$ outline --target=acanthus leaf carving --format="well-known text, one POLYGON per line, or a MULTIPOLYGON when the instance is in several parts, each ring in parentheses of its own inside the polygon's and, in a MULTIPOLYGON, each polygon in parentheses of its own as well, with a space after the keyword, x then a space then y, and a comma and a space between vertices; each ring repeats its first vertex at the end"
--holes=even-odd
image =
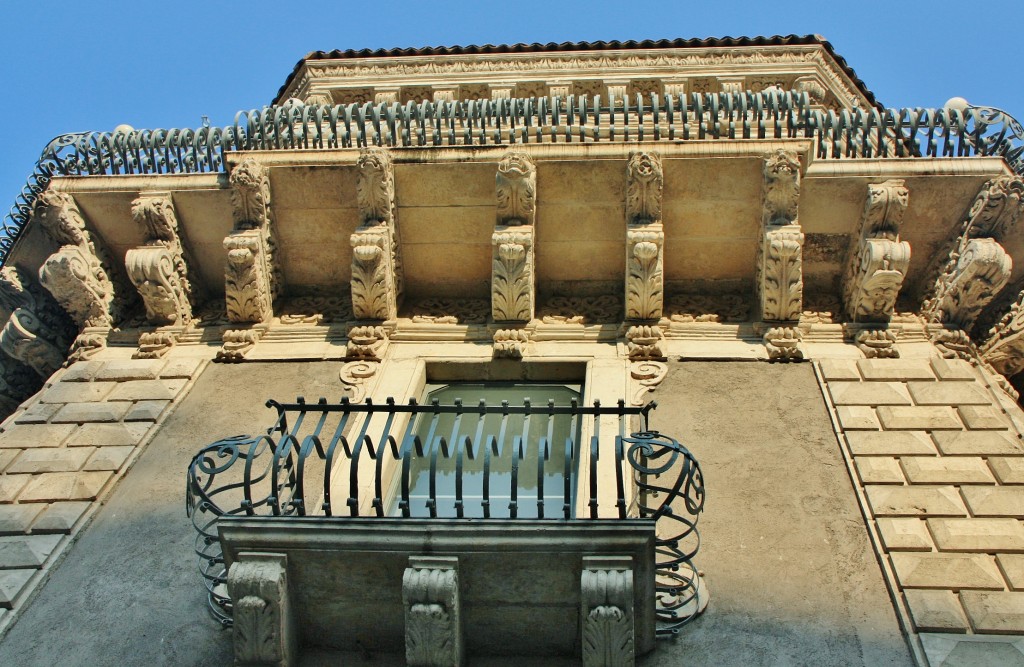
POLYGON ((253 229, 235 232, 224 239, 224 246, 228 254, 225 273, 225 300, 228 318, 232 323, 259 322, 269 320, 272 316, 272 293, 266 269, 264 256, 266 249, 260 230, 253 229))
POLYGON ((63 363, 70 344, 74 336, 74 325, 64 310, 58 305, 50 294, 37 283, 29 273, 13 265, 0 269, 0 303, 11 312, 10 318, 0 333, 0 347, 12 357, 28 365, 44 379, 48 377, 63 363))
POLYGON ((360 213, 361 223, 361 231, 371 227, 382 226, 387 230, 386 234, 387 238, 383 246, 389 255, 387 288, 394 292, 392 299, 397 306, 401 304, 404 291, 404 274, 401 256, 400 232, 395 201, 395 182, 393 162, 389 150, 382 147, 371 146, 362 149, 356 164, 357 171, 356 198, 360 213))
POLYGON ((765 156, 763 164, 764 195, 762 217, 762 236, 757 258, 757 285, 762 319, 766 321, 799 321, 803 300, 802 256, 804 237, 798 222, 798 207, 800 188, 800 162, 795 152, 780 149, 765 156))
POLYGON ((382 320, 393 319, 397 314, 396 293, 394 287, 394 274, 391 266, 390 239, 386 229, 376 228, 362 228, 351 236, 352 258, 351 296, 353 313, 357 319, 382 320))
POLYGON ((584 557, 581 578, 581 637, 582 661, 585 667, 630 667, 635 664, 635 643, 633 585, 633 565, 631 557, 584 557))
POLYGON ((410 557, 409 565, 403 573, 402 597, 405 614, 406 633, 405 637, 406 661, 407 665, 462 665, 464 656, 464 650, 459 583, 458 557, 417 557, 410 557))
POLYGON ((533 225, 535 216, 536 200, 536 167, 531 157, 522 151, 510 151, 499 161, 496 178, 497 214, 497 225, 533 225))
POLYGON ((532 228, 524 228, 513 232, 500 229, 492 235, 493 256, 492 263, 492 316, 495 321, 516 321, 527 322, 533 318, 535 306, 534 283, 534 257, 532 228))
POLYGON ((139 196, 132 204, 132 216, 146 231, 146 246, 129 250, 126 254, 125 262, 128 275, 144 302, 149 322, 158 325, 186 325, 193 319, 192 311, 195 299, 189 278, 184 246, 180 237, 178 221, 169 194, 148 194, 139 196))
POLYGON ((289 596, 285 556, 271 553, 249 553, 240 555, 228 570, 227 586, 230 597, 233 601, 233 646, 236 665, 290 665, 296 656, 296 638, 289 596))
POLYGON ((627 318, 640 320, 655 319, 662 317, 664 297, 663 256, 664 236, 659 223, 642 226, 643 231, 631 228, 627 233, 627 261, 626 314, 627 318))
POLYGON ((43 378, 47 378, 60 368, 65 358, 65 348, 56 347, 51 336, 53 335, 37 317, 33 311, 25 308, 19 308, 12 314, 0 333, 0 348, 10 356, 28 365, 43 378))
POLYGON ((923 305, 923 314, 932 322, 956 325, 966 330, 972 326, 982 310, 1008 282, 1012 269, 1012 259, 998 242, 990 238, 975 238, 967 240, 961 252, 956 254, 956 260, 940 278, 936 286, 934 296, 923 305))
POLYGON ((798 204, 800 192, 800 163, 796 152, 779 149, 765 156, 763 165, 764 187, 764 197, 762 223, 763 228, 794 224, 798 218, 798 204))

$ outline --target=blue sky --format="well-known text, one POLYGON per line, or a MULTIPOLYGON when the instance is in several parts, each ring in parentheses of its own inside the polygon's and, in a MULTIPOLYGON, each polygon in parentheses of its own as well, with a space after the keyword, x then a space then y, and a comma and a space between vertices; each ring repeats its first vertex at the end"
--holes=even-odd
POLYGON ((451 2, 444 0, 381 3, 232 2, 17 2, 9 0, 0 7, 0 23, 6 27, 0 46, 0 88, 6 98, 0 108, 0 210, 5 215, 46 143, 56 135, 70 131, 109 130, 122 122, 137 127, 198 127, 204 114, 217 126, 231 122, 236 111, 268 104, 297 61, 310 50, 438 45, 818 33, 828 39, 886 106, 939 106, 956 94, 978 104, 1002 107, 1024 121, 1024 45, 1020 31, 1021 0, 990 0, 976 5, 940 0, 925 3, 877 1, 818 3, 775 0, 716 2, 601 2, 597 0, 451 2))

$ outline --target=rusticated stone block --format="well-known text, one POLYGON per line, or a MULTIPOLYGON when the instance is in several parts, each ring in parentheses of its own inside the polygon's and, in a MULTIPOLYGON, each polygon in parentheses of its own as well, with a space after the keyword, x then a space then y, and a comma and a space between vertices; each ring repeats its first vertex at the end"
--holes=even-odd
POLYGON ((90 502, 58 502, 46 506, 42 514, 32 526, 32 534, 49 533, 69 533, 74 525, 90 506, 90 502))
POLYGON ((62 406, 59 404, 37 402, 18 415, 15 421, 16 424, 40 424, 48 422, 52 417, 62 406))
POLYGON ((1009 518, 993 518, 985 519, 976 517, 968 519, 948 518, 928 519, 928 526, 940 551, 980 552, 1024 552, 1024 528, 1018 520, 1009 518))
POLYGON ((887 430, 961 430, 962 425, 952 407, 940 406, 880 406, 877 411, 881 423, 887 430))
POLYGON ((847 433, 846 437, 854 456, 886 455, 933 455, 937 454, 934 444, 928 434, 924 432, 900 431, 902 432, 855 432, 847 433))
POLYGON ((11 505, 0 505, 0 535, 14 535, 27 533, 33 522, 44 508, 38 504, 13 504, 11 505))
POLYGON ((977 516, 1003 516, 1019 518, 1024 518, 1024 487, 1008 486, 991 487, 987 486, 977 486, 973 487, 963 487, 962 492, 972 515, 977 516))
POLYGON ((104 363, 100 361, 78 361, 71 365, 60 377, 61 382, 82 382, 92 380, 96 375, 99 370, 103 367, 104 363))
POLYGON ((0 570, 0 608, 12 609, 15 600, 25 587, 35 571, 31 569, 26 569, 22 570, 0 570))
POLYGON ((44 403, 69 403, 102 401, 118 384, 113 382, 59 382, 42 393, 40 401, 44 403))
POLYGON ((135 403, 127 413, 124 418, 125 422, 142 421, 156 421, 159 417, 170 401, 164 400, 146 400, 135 403))
POLYGON ((975 381, 977 377, 973 368, 970 363, 961 359, 947 359, 940 357, 932 357, 930 361, 931 366, 936 375, 940 380, 947 381, 975 381))
POLYGON ((110 395, 108 400, 115 401, 168 400, 173 400, 185 384, 186 380, 175 379, 177 380, 154 380, 121 382, 110 395))
POLYGON ((123 381, 132 380, 145 380, 156 379, 165 364, 164 360, 119 360, 117 361, 108 361, 96 374, 96 379, 103 380, 123 381))
POLYGON ((12 503, 27 484, 31 475, 23 475, 5 474, 0 477, 0 503, 12 503))
POLYGON ((31 536, 20 536, 0 537, 0 569, 37 568, 41 567, 60 540, 62 536, 54 535, 33 535, 31 536))
POLYGON ((994 484, 995 480, 985 463, 983 459, 975 457, 902 457, 901 464, 909 481, 916 484, 994 484))
POLYGON ((9 449, 0 449, 0 472, 4 472, 10 464, 19 455, 21 450, 9 449))
POLYGON ((977 385, 972 383, 952 382, 911 382, 908 386, 912 397, 917 405, 991 405, 992 401, 991 396, 977 385))
POLYGON ((992 556, 975 554, 920 553, 916 552, 898 552, 889 554, 901 586, 905 588, 960 589, 982 589, 1003 590, 1003 581, 992 556))
POLYGON ((80 470, 93 451, 91 448, 70 448, 63 447, 59 448, 32 449, 23 451, 16 462, 10 468, 10 472, 21 473, 71 472, 80 470))
POLYGON ((868 485, 864 487, 871 507, 876 516, 967 516, 966 508, 955 487, 947 486, 906 486, 868 485))
POLYGON ((925 359, 863 359, 857 361, 857 365, 864 378, 868 380, 895 381, 922 380, 935 380, 935 375, 929 362, 925 359))
POLYGON ((1012 590, 1024 591, 1024 555, 1020 554, 997 554, 997 562, 1012 590))
POLYGON ((962 420, 967 427, 972 430, 1004 430, 1008 429, 1009 425, 1008 421, 1003 413, 996 408, 991 406, 966 405, 958 407, 958 411, 962 420))
POLYGON ((64 424, 34 424, 32 425, 17 425, 0 434, 0 448, 10 448, 27 449, 39 447, 58 447, 74 429, 74 425, 64 424))
POLYGON ((967 431, 950 433, 934 433, 933 436, 941 452, 946 455, 995 456, 1001 455, 1024 454, 1024 448, 1015 438, 1011 438, 1007 433, 996 431, 967 431))
POLYGON ((53 423, 117 422, 123 417, 129 406, 124 403, 101 402, 103 403, 74 403, 66 404, 53 418, 53 423))
POLYGON ((1003 592, 961 591, 960 598, 976 633, 1006 633, 1011 634, 1024 633, 1024 592, 1003 592))
POLYGON ((847 382, 829 386, 835 405, 864 405, 868 406, 889 405, 911 405, 911 398, 905 385, 901 383, 883 382, 847 382))
POLYGON ((203 360, 199 358, 175 358, 169 360, 160 372, 159 376, 163 379, 190 379, 197 371, 203 360))
POLYGON ((1024 457, 1020 456, 1012 456, 1010 457, 992 457, 988 459, 988 463, 998 479, 1003 484, 1024 484, 1024 457))
POLYGON ((880 425, 873 408, 864 406, 839 406, 837 409, 837 414, 841 427, 845 430, 880 430, 880 425))
POLYGON ((113 424, 85 424, 78 428, 67 440, 67 445, 72 447, 85 446, 135 446, 140 442, 152 424, 145 423, 115 423, 113 424))
POLYGON ((855 360, 837 359, 822 359, 819 363, 824 379, 828 381, 856 381, 862 379, 856 365, 855 360))
POLYGON ((40 502, 70 500, 94 500, 112 474, 108 472, 80 472, 78 473, 47 473, 33 477, 27 488, 23 491, 20 498, 22 502, 40 502))
POLYGON ((857 457, 855 462, 862 484, 901 484, 905 481, 903 473, 896 458, 888 457, 857 457))
POLYGON ((951 632, 965 633, 968 628, 968 622, 956 594, 948 590, 934 590, 906 589, 904 593, 915 627, 919 632, 926 631, 951 632))
POLYGON ((915 518, 890 518, 884 517, 877 520, 879 531, 886 550, 891 551, 930 551, 934 545, 923 520, 915 518))
POLYGON ((119 446, 115 447, 99 447, 85 465, 83 469, 87 471, 100 471, 104 470, 115 471, 121 467, 134 449, 132 446, 119 446))

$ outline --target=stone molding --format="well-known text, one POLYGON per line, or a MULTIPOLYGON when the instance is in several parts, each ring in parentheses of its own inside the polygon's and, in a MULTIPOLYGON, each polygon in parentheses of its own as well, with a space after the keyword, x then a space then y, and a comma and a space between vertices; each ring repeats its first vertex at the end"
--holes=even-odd
POLYGON ((850 250, 846 271, 843 278, 843 295, 847 319, 852 322, 867 322, 886 323, 890 320, 910 262, 911 250, 907 242, 899 240, 899 229, 908 204, 909 192, 902 180, 894 179, 867 186, 867 197, 861 221, 859 234, 850 250))
POLYGON ((764 194, 761 231, 762 236, 758 252, 756 278, 761 319, 765 321, 798 321, 802 311, 803 299, 802 254, 804 239, 798 220, 798 204, 800 189, 800 163, 796 152, 780 149, 764 157, 764 194))
POLYGON ((270 666, 281 667, 294 664, 297 656, 297 631, 289 598, 286 555, 281 554, 259 553, 241 553, 228 570, 227 587, 233 603, 233 639, 235 664, 244 667, 270 666))
POLYGON ((169 193, 150 193, 141 195, 132 202, 132 218, 144 228, 146 237, 145 246, 128 250, 125 259, 127 274, 143 299, 149 323, 159 325, 186 325, 193 319, 192 310, 195 302, 176 213, 169 193))
POLYGON ((657 319, 662 316, 664 303, 664 231, 661 219, 664 175, 660 157, 657 153, 633 152, 627 161, 626 214, 626 275, 625 298, 627 319, 646 320, 657 319))
POLYGON ((590 557, 584 556, 581 577, 581 630, 582 662, 585 667, 631 667, 634 663, 634 624, 633 565, 631 557, 590 557))
POLYGON ((273 317, 273 304, 282 287, 280 271, 275 262, 276 244, 273 231, 273 222, 268 168, 248 157, 233 169, 229 178, 234 222, 234 231, 224 239, 224 247, 228 254, 225 277, 225 296, 228 318, 231 322, 242 323, 267 321, 273 317))
POLYGON ((79 327, 110 326, 119 321, 132 300, 127 296, 132 292, 122 288, 120 274, 116 273, 108 252, 100 240, 88 229, 85 219, 71 195, 49 189, 40 196, 36 210, 42 229, 60 248, 45 261, 40 269, 40 281, 72 318, 79 327))
POLYGON ((403 575, 402 594, 405 617, 405 647, 406 663, 411 666, 434 667, 447 667, 463 665, 465 653, 459 585, 459 565, 457 557, 445 557, 411 556, 403 575))
POLYGON ((963 223, 944 264, 938 271, 930 296, 922 306, 922 314, 931 322, 955 325, 967 330, 972 328, 983 308, 990 303, 1008 282, 1012 268, 1012 260, 999 243, 1016 225, 1024 206, 1024 182, 1018 177, 1003 176, 987 181, 977 195, 963 223))

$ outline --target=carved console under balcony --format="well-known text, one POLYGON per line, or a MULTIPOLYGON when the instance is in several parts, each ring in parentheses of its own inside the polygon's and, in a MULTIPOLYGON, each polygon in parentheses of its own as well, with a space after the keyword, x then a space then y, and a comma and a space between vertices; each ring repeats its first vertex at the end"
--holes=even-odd
POLYGON ((987 182, 976 197, 932 290, 932 296, 923 304, 922 313, 929 321, 957 326, 969 331, 982 310, 1008 282, 1012 268, 1012 259, 999 242, 1015 225, 1024 207, 1024 184, 1019 177, 1002 176, 987 182))
POLYGON ((284 555, 265 553, 241 553, 238 560, 231 565, 227 577, 227 585, 233 604, 233 636, 235 664, 248 667, 282 667, 295 664, 297 656, 297 631, 288 592, 287 560, 284 555))
POLYGON ((463 664, 464 646, 459 580, 458 557, 418 557, 409 557, 409 567, 405 569, 402 584, 402 596, 405 613, 405 653, 407 665, 425 667, 459 666, 463 664))
POLYGON ((145 229, 146 245, 126 251, 125 264, 129 277, 144 301, 148 322, 157 325, 186 325, 191 321, 194 298, 176 213, 169 193, 143 194, 132 203, 132 215, 135 221, 145 229))
POLYGON ((395 202, 394 167, 389 153, 385 148, 371 147, 362 150, 356 165, 357 169, 356 197, 362 222, 350 239, 352 248, 351 287, 353 313, 358 319, 381 320, 395 319, 401 301, 403 289, 403 278, 395 202))
POLYGON ((36 213, 45 232, 61 248, 46 260, 40 270, 40 281, 71 317, 79 327, 109 327, 120 319, 126 307, 130 304, 132 291, 121 285, 120 274, 116 272, 107 252, 101 241, 92 234, 74 200, 69 194, 48 190, 39 197, 36 213))
POLYGON ((253 159, 246 159, 232 171, 230 178, 234 225, 234 230, 223 242, 228 255, 225 278, 225 297, 228 320, 239 323, 268 321, 273 315, 273 303, 281 288, 280 270, 275 263, 275 244, 271 209, 268 170, 253 159))
POLYGON ((527 322, 534 317, 535 309, 534 264, 534 226, 536 199, 536 168, 531 158, 525 153, 512 151, 506 154, 499 163, 496 178, 497 213, 496 228, 492 236, 492 316, 495 321, 508 321, 527 322))
POLYGON ((798 220, 798 203, 800 191, 800 165, 797 153, 780 150, 765 157, 763 170, 764 178, 764 195, 761 238, 757 260, 757 275, 756 279, 761 319, 765 321, 795 321, 799 319, 802 309, 803 280, 802 275, 802 254, 804 239, 798 220))
POLYGON ((634 573, 632 559, 619 557, 584 557, 581 578, 581 596, 582 662, 585 667, 628 667, 634 665, 635 644, 633 579, 634 573))
POLYGON ((626 243, 626 283, 625 294, 627 319, 647 320, 661 318, 663 311, 664 287, 663 263, 664 239, 662 219, 663 171, 660 156, 654 153, 637 152, 631 154, 627 163, 626 213, 627 222, 626 243))
POLYGON ((11 312, 10 318, 0 332, 0 348, 13 358, 31 367, 41 378, 46 379, 62 365, 71 342, 75 335, 74 326, 64 311, 54 300, 52 296, 39 286, 30 274, 12 265, 0 269, 0 301, 5 309, 11 312))

